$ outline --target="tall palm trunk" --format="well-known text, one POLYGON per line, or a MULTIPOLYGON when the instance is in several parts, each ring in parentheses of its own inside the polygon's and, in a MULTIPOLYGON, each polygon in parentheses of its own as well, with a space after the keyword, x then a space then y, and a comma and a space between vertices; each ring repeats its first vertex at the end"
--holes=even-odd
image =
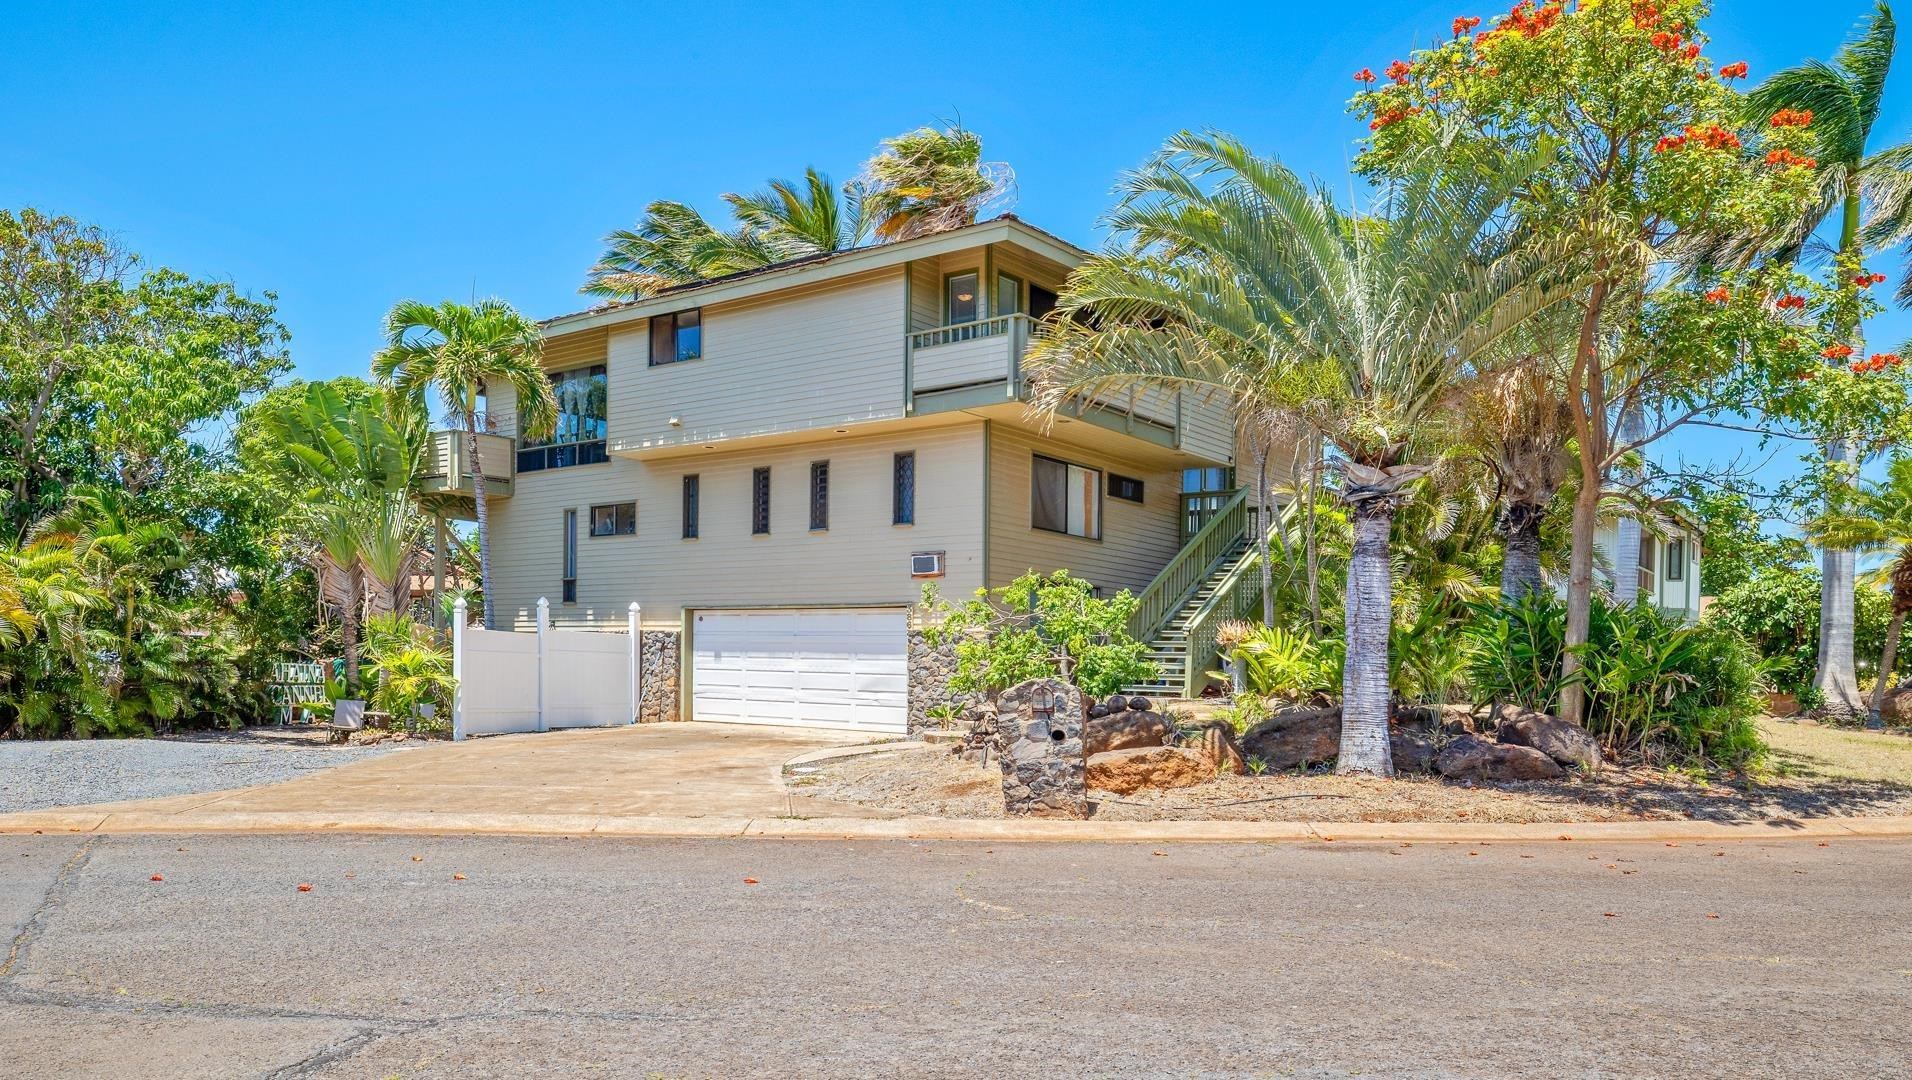
MULTIPOLYGON (((1823 707, 1829 712, 1849 716, 1857 715, 1861 707, 1854 652, 1856 553, 1850 549, 1822 548, 1822 589, 1817 661, 1813 685, 1822 695, 1823 707)), ((1858 254, 1861 205, 1858 192, 1850 189, 1844 201, 1839 252, 1846 256, 1858 254)), ((1852 461, 1852 451, 1845 439, 1833 438, 1825 446, 1825 458, 1837 472, 1852 461)), ((1849 342, 1859 329, 1856 325, 1840 328, 1849 342)), ((1841 281, 1840 288, 1852 287, 1841 281)))
POLYGON ((1546 504, 1521 501, 1506 504, 1502 509, 1499 525, 1503 540, 1503 561, 1500 586, 1503 600, 1513 602, 1542 588, 1540 555, 1541 545, 1541 526, 1546 504))
POLYGON ((483 624, 485 629, 494 629, 492 577, 489 556, 487 495, 478 437, 475 407, 468 404, 465 413, 469 456, 473 477, 475 514, 477 525, 483 624))
POLYGON ((1352 505, 1353 547, 1347 576, 1346 607, 1346 652, 1344 671, 1341 731, 1337 773, 1364 772, 1384 776, 1393 775, 1388 725, 1390 709, 1389 668, 1389 635, 1391 616, 1391 570, 1389 552, 1391 526, 1396 500, 1386 495, 1366 498, 1352 505))
POLYGON ((360 688, 359 632, 362 612, 361 608, 364 591, 364 575, 362 565, 355 559, 345 573, 345 601, 341 607, 341 651, 343 656, 346 694, 348 698, 357 698, 360 688))
POLYGON ((1904 622, 1908 613, 1907 606, 1895 604, 1895 610, 1890 623, 1882 655, 1878 678, 1870 700, 1867 726, 1874 729, 1882 729, 1884 725, 1882 712, 1885 695, 1891 683, 1890 675, 1896 662, 1896 655, 1904 622))
MULTIPOLYGON (((1590 634, 1595 541, 1606 451, 1607 411, 1605 373, 1598 354, 1600 327, 1611 282, 1601 277, 1592 284, 1583 313, 1576 353, 1568 378, 1568 402, 1572 410, 1581 475, 1572 521, 1572 540, 1561 673, 1564 683, 1561 699, 1561 717, 1571 723, 1585 725, 1587 700, 1584 686, 1576 676, 1582 665, 1580 653, 1590 634)), ((1597 267, 1603 273, 1607 268, 1603 259, 1597 267)))
POLYGON ((1309 465, 1305 507, 1304 538, 1307 600, 1311 632, 1318 635, 1322 628, 1319 582, 1319 547, 1317 531, 1317 501, 1319 497, 1318 482, 1321 463, 1321 443, 1318 437, 1309 439, 1309 465))
POLYGON ((1273 625, 1275 616, 1270 543, 1269 538, 1275 515, 1271 489, 1268 480, 1268 462, 1272 453, 1271 440, 1264 439, 1258 442, 1257 481, 1256 499, 1258 510, 1254 525, 1256 554, 1260 561, 1260 582, 1262 595, 1263 625, 1273 625))

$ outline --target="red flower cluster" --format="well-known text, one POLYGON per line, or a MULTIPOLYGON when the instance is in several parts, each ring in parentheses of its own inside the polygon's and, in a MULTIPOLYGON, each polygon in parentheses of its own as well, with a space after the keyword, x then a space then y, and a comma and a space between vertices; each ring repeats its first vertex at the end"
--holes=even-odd
POLYGON ((1796 110, 1788 108, 1782 108, 1773 114, 1770 121, 1772 127, 1806 127, 1810 125, 1813 115, 1812 110, 1796 110))
POLYGON ((1779 148, 1769 152, 1764 159, 1767 165, 1777 167, 1795 166, 1809 169, 1816 168, 1817 163, 1815 158, 1799 155, 1787 149, 1779 148))
POLYGON ((1704 150, 1738 149, 1741 145, 1739 136, 1715 123, 1702 126, 1689 126, 1681 136, 1663 137, 1655 146, 1656 153, 1680 149, 1689 142, 1698 144, 1704 150))
POLYGON ((1685 145, 1686 140, 1684 136, 1665 136, 1658 140, 1654 147, 1654 153, 1664 153, 1679 150, 1685 145))
MULTIPOLYGON (((1687 44, 1683 50, 1684 57, 1689 61, 1697 59, 1701 51, 1701 46, 1696 42, 1687 44)), ((1700 75, 1703 79, 1707 73, 1702 71, 1700 75)))
POLYGON ((1364 68, 1353 75, 1356 81, 1363 83, 1371 83, 1375 81, 1376 77, 1370 68, 1364 68))
POLYGON ((1775 307, 1780 310, 1804 310, 1807 305, 1806 297, 1788 294, 1780 297, 1775 303, 1775 307))
POLYGON ((1650 29, 1659 23, 1660 15, 1658 10, 1647 0, 1636 0, 1632 8, 1632 17, 1634 26, 1638 29, 1645 30, 1650 29))
POLYGON ((1672 52, 1681 48, 1684 40, 1681 34, 1669 31, 1660 31, 1653 34, 1650 40, 1654 47, 1667 52, 1672 52))
POLYGON ((1398 84, 1404 83, 1413 70, 1413 65, 1398 59, 1388 65, 1384 72, 1389 79, 1398 84))
POLYGON ((1819 354, 1824 358, 1830 360, 1842 360, 1852 355, 1854 351, 1852 346, 1844 344, 1836 344, 1827 347, 1819 354))
POLYGON ((1454 36, 1458 37, 1462 36, 1480 24, 1481 20, 1479 17, 1458 17, 1453 21, 1452 28, 1454 36))
POLYGON ((1902 363, 1902 358, 1896 353, 1884 353, 1882 354, 1872 354, 1866 366, 1873 371, 1882 371, 1889 366, 1896 366, 1902 363))
POLYGON ((1853 284, 1859 288, 1863 289, 1882 282, 1886 280, 1886 275, 1878 273, 1860 274, 1853 279, 1853 284))
POLYGON ((1414 115, 1418 114, 1423 110, 1419 107, 1398 107, 1378 114, 1370 124, 1370 131, 1376 131, 1414 115))
POLYGON ((1723 79, 1729 79, 1744 78, 1748 76, 1749 70, 1748 62, 1740 61, 1735 63, 1726 65, 1719 69, 1719 76, 1723 79))
POLYGON ((1731 298, 1730 290, 1724 286, 1719 286, 1705 293, 1705 299, 1716 304, 1727 304, 1731 298))
POLYGON ((1483 42, 1499 34, 1516 33, 1528 38, 1534 38, 1552 28, 1563 13, 1564 7, 1562 3, 1551 3, 1537 8, 1532 0, 1522 0, 1490 31, 1477 35, 1476 43, 1483 42))

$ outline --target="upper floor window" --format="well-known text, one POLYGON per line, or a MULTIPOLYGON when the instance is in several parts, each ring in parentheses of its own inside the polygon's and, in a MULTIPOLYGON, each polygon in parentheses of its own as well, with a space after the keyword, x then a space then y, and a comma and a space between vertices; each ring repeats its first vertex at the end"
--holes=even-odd
POLYGON ((826 531, 829 527, 829 461, 816 461, 811 464, 810 482, 810 530, 815 531, 826 531))
POLYGON ((577 599, 578 562, 577 553, 578 516, 577 509, 564 509, 563 514, 563 553, 561 587, 561 603, 575 603, 577 599))
POLYGON ((978 274, 972 271, 949 275, 945 280, 945 325, 953 325, 975 321, 979 318, 978 274))
POLYGON ((676 313, 653 316, 650 320, 650 342, 649 365, 656 366, 701 358, 701 308, 676 313))
POLYGON ((1102 475, 1100 471, 1037 455, 1032 460, 1032 524, 1034 528, 1091 539, 1100 539, 1102 475))
MULTIPOLYGON (((524 438, 517 456, 517 470, 523 472, 608 461, 605 444, 608 428, 606 367, 601 364, 554 372, 549 376, 557 406, 557 418, 551 436, 541 439, 524 438)), ((519 431, 526 430, 521 414, 519 431)))
POLYGON ((636 504, 631 502, 592 506, 591 511, 591 536, 596 537, 623 535, 634 535, 636 531, 636 504))
POLYGON ((771 471, 769 467, 758 467, 753 470, 752 483, 752 535, 766 535, 770 533, 770 483, 771 471))
POLYGON ((696 539, 699 535, 700 478, 696 473, 683 476, 682 485, 682 539, 696 539))
POLYGON ((1022 301, 1022 280, 1008 274, 998 274, 997 291, 994 306, 989 315, 996 317, 1022 312, 1023 308, 1022 301))
POLYGON ((1032 318, 1039 319, 1049 314, 1057 306, 1058 298, 1056 291, 1033 284, 1028 285, 1029 301, 1027 312, 1032 318))
POLYGON ((1667 541, 1665 547, 1665 581, 1675 582, 1684 580, 1687 560, 1685 539, 1675 538, 1667 541))
POLYGON ((1144 503, 1144 485, 1143 480, 1109 473, 1108 482, 1108 493, 1111 497, 1137 503, 1144 503))

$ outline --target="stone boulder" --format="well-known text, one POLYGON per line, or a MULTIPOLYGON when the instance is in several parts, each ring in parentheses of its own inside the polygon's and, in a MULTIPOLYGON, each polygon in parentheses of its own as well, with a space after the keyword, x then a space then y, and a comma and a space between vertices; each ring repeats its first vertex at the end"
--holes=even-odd
POLYGON ((1196 746, 1208 761, 1214 772, 1241 775, 1247 772, 1246 758, 1231 729, 1228 725, 1216 721, 1200 731, 1196 741, 1196 746))
POLYGON ((1434 743, 1431 738, 1400 726, 1390 726, 1390 751, 1393 765, 1397 773, 1428 773, 1433 771, 1436 752, 1434 743))
POLYGON ((1341 716, 1339 707, 1284 711, 1253 727, 1240 740, 1241 749, 1248 756, 1262 759, 1270 770, 1284 771, 1335 759, 1339 751, 1341 716))
POLYGON ((1424 735, 1440 733, 1452 736, 1481 732, 1473 706, 1462 704, 1405 706, 1395 711, 1392 718, 1397 725, 1424 735))
POLYGON ((1600 767, 1603 760, 1599 741, 1583 727, 1545 713, 1523 712, 1509 719, 1504 717, 1499 724, 1498 737, 1501 743, 1537 749, 1562 766, 1600 767))
POLYGON ((1084 724, 1082 740, 1085 755, 1090 756, 1114 750, 1165 745, 1173 731, 1170 723, 1159 714, 1148 712, 1122 711, 1109 713, 1100 717, 1093 716, 1084 724))
POLYGON ((1448 744, 1435 758, 1435 770, 1447 778, 1486 781, 1555 779, 1565 775, 1561 766, 1541 751, 1525 746, 1492 743, 1471 735, 1464 735, 1448 744))
POLYGON ((1119 749, 1097 754, 1089 758, 1086 765, 1086 783, 1090 787, 1119 794, 1128 794, 1145 789, 1163 789, 1190 786, 1212 778, 1216 774, 1206 755, 1200 751, 1177 747, 1154 746, 1119 749))
POLYGON ((998 699, 992 734, 1002 775, 1005 809, 1010 816, 1086 818, 1089 812, 1084 781, 1085 771, 1082 741, 1084 710, 1082 696, 1070 684, 1053 678, 1025 682, 1004 692, 998 699))

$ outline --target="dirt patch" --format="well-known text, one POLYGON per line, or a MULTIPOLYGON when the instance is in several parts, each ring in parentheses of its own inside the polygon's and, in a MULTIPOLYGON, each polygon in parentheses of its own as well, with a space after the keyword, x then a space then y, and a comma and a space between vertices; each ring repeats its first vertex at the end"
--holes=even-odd
MULTIPOLYGON (((1614 768, 1554 781, 1466 784, 1424 776, 1388 780, 1317 773, 1223 776, 1193 787, 1121 796, 1091 790, 1095 818, 1106 820, 1407 821, 1516 823, 1695 819, 1727 821, 1796 817, 1912 815, 1912 738, 1763 721, 1774 750, 1774 769, 1757 780, 1701 783, 1659 770, 1614 768)), ((938 747, 827 762, 802 779, 805 795, 864 804, 910 815, 962 818, 1003 818, 999 773, 938 747)))

